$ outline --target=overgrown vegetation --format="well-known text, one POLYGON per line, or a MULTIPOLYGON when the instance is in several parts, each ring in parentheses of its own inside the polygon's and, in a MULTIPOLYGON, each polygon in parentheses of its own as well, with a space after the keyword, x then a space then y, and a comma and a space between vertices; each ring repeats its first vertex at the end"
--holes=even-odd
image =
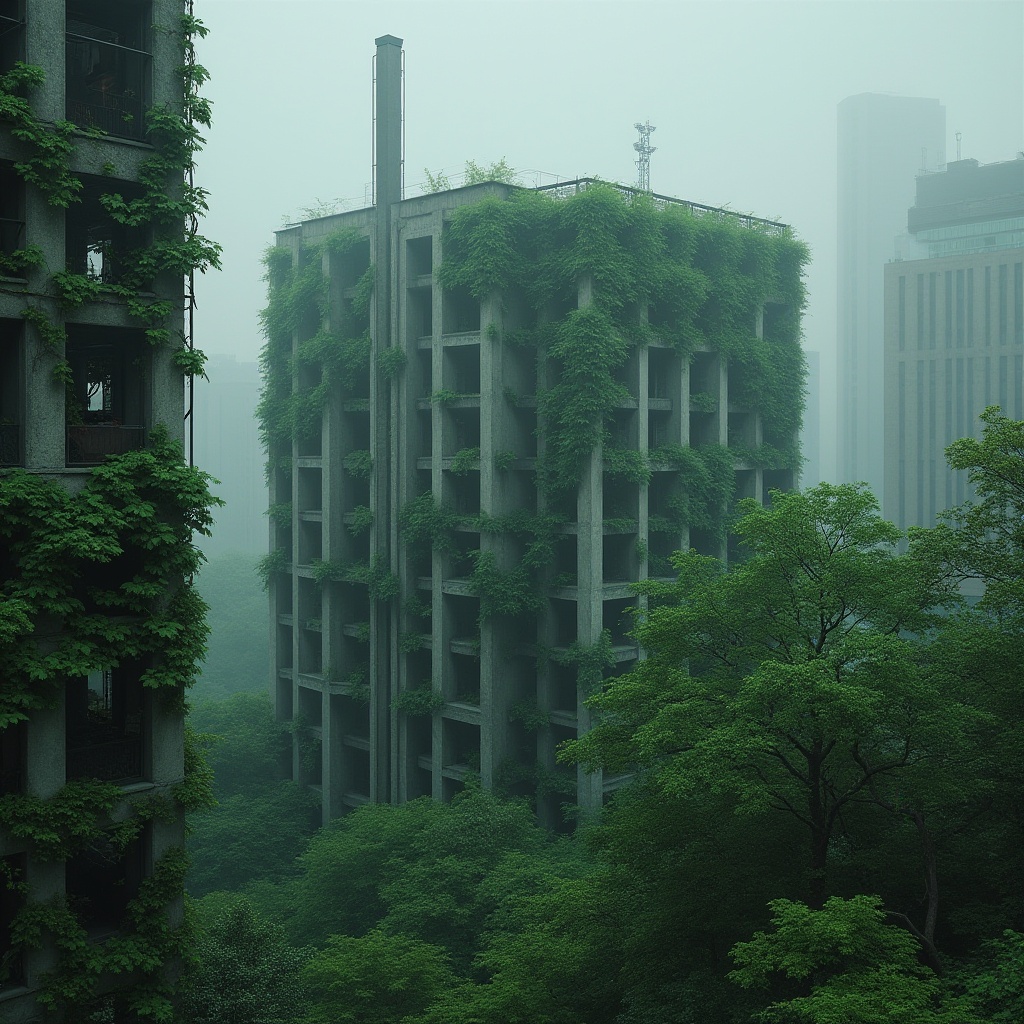
MULTIPOLYGON (((367 806, 316 834, 288 872, 246 882, 239 893, 210 892, 198 907, 216 942, 189 982, 210 993, 217 971, 219 1007, 248 1005, 249 986, 236 980, 256 959, 248 936, 260 933, 259 957, 269 978, 280 962, 301 963, 301 984, 265 990, 268 1007, 293 1000, 273 1021, 390 1020, 398 1013, 407 1024, 504 1024, 508 1021, 604 1024, 739 1024, 841 1021, 845 1024, 1010 1024, 1024 1012, 1020 967, 1024 929, 1017 889, 1024 847, 1015 801, 1021 785, 1019 645, 1024 635, 1021 514, 1024 504, 1024 426, 988 411, 984 439, 958 442, 949 452, 978 490, 975 505, 949 512, 939 529, 913 531, 907 551, 863 488, 823 485, 801 494, 777 494, 770 509, 744 503, 737 528, 750 557, 730 568, 692 553, 676 555, 677 581, 646 584, 657 602, 637 627, 649 655, 624 676, 601 680, 613 655, 610 638, 560 653, 562 663, 576 665, 599 723, 564 756, 633 778, 571 838, 554 839, 537 828, 525 804, 499 800, 471 784, 449 805, 419 799, 400 806, 367 806), (957 583, 968 576, 989 583, 984 602, 961 602, 957 583)), ((498 785, 570 793, 571 769, 505 761, 498 785)), ((555 713, 524 699, 508 711, 526 732, 549 728, 555 713)), ((429 715, 438 696, 427 683, 395 703, 405 715, 429 715)), ((445 513, 425 501, 419 505, 424 540, 445 513)))
MULTIPOLYGON (((149 243, 118 254, 120 270, 117 282, 106 282, 61 268, 49 274, 51 302, 27 304, 21 315, 36 327, 41 339, 52 347, 59 360, 53 372, 59 381, 68 375, 68 364, 63 360, 64 322, 67 314, 83 305, 110 296, 123 303, 131 316, 140 324, 150 345, 174 345, 174 363, 187 375, 202 374, 205 361, 203 353, 190 347, 181 331, 174 335, 167 325, 178 312, 174 301, 152 297, 154 283, 162 275, 181 277, 220 266, 220 246, 199 233, 199 220, 207 209, 207 191, 190 183, 196 154, 205 142, 199 130, 210 125, 211 108, 199 92, 209 75, 195 60, 193 39, 207 34, 201 21, 185 13, 178 27, 183 59, 178 69, 182 77, 183 104, 179 110, 159 105, 146 111, 146 141, 152 145, 152 154, 141 163, 137 180, 142 194, 131 199, 114 189, 98 197, 105 214, 120 227, 145 230, 149 243)), ((83 130, 68 121, 44 122, 32 110, 31 95, 44 81, 42 68, 15 62, 13 69, 0 77, 0 119, 26 148, 29 157, 15 164, 15 171, 54 207, 67 208, 81 200, 82 181, 70 170, 75 135, 83 130)), ((6 256, 2 267, 10 273, 45 267, 38 247, 30 246, 6 256)))
MULTIPOLYGON (((206 475, 183 465, 181 448, 157 428, 149 449, 115 457, 91 471, 83 491, 70 495, 63 487, 18 469, 0 473, 0 559, 4 568, 0 609, 0 657, 4 665, 4 685, 0 693, 0 729, 9 729, 58 703, 66 681, 133 660, 144 665, 140 680, 168 710, 183 710, 184 692, 192 683, 205 650, 205 605, 190 581, 202 557, 191 543, 193 531, 208 534, 213 519, 206 475), (53 634, 49 644, 37 642, 40 624, 53 634)), ((159 1016, 166 1006, 163 967, 191 942, 189 928, 167 924, 167 907, 181 892, 186 861, 182 850, 171 849, 161 857, 127 909, 119 941, 91 947, 72 905, 65 900, 37 903, 22 878, 4 880, 30 898, 11 926, 14 948, 35 948, 48 935, 61 951, 58 963, 44 980, 39 999, 49 1007, 86 1004, 104 973, 135 970, 140 978, 131 995, 140 1013, 159 1016)), ((205 805, 211 798, 202 762, 188 753, 186 782, 173 795, 136 797, 126 801, 118 784, 75 778, 49 799, 14 793, 0 797, 0 821, 6 833, 27 843, 35 860, 64 861, 100 842, 123 852, 148 821, 205 805)))
MULTIPOLYGON (((153 424, 147 449, 113 457, 89 473, 83 489, 73 494, 56 483, 19 470, 0 472, 0 658, 4 666, 0 700, 0 730, 13 730, 21 722, 58 704, 66 682, 130 662, 141 665, 141 682, 162 709, 180 713, 206 647, 205 606, 191 582, 201 557, 191 543, 194 532, 208 533, 212 522, 207 476, 183 465, 183 454, 161 425, 153 424)), ((219 266, 220 247, 198 232, 208 195, 190 180, 203 126, 210 125, 210 105, 198 94, 208 74, 195 60, 194 40, 207 30, 187 12, 173 25, 156 27, 175 36, 180 45, 181 102, 147 110, 145 136, 152 149, 141 165, 130 199, 107 176, 98 202, 114 225, 143 230, 147 243, 118 254, 120 274, 114 283, 46 266, 41 249, 31 245, 4 256, 0 270, 35 277, 47 270, 46 291, 35 281, 21 314, 52 353, 54 380, 70 387, 72 370, 64 354, 65 322, 79 307, 109 297, 121 303, 152 345, 173 347, 173 360, 186 376, 202 372, 204 359, 172 325, 180 310, 177 298, 153 298, 154 284, 163 275, 172 280, 219 266)), ((180 958, 194 940, 190 921, 175 924, 170 910, 182 894, 187 860, 183 848, 170 847, 161 853, 127 905, 116 937, 100 943, 89 942, 81 911, 70 895, 41 902, 27 880, 6 869, 1 883, 24 903, 10 926, 11 947, 0 960, 0 981, 5 980, 7 954, 51 944, 58 955, 38 988, 39 1003, 57 1013, 83 1014, 93 1002, 101 980, 112 975, 132 976, 120 1000, 139 1019, 168 1020, 172 1011, 166 965, 180 958)), ((165 794, 125 797, 120 786, 89 778, 71 779, 49 799, 14 792, 0 796, 0 823, 7 834, 27 843, 34 862, 65 861, 97 848, 121 857, 150 821, 167 821, 211 803, 210 777, 194 744, 186 737, 184 781, 165 794)), ((0 79, 0 123, 25 153, 13 170, 51 206, 65 209, 81 201, 82 181, 71 169, 77 134, 101 135, 66 121, 48 122, 35 115, 31 94, 43 84, 43 69, 17 61, 0 79)))

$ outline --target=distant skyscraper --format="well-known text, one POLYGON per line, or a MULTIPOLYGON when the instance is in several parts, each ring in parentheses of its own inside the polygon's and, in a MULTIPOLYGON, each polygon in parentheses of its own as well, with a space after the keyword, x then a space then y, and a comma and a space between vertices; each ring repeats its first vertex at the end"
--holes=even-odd
POLYGON ((913 199, 915 177, 920 171, 941 169, 945 159, 945 108, 935 99, 863 94, 846 98, 838 105, 838 318, 837 326, 838 436, 838 471, 840 481, 868 481, 881 502, 883 495, 884 473, 883 397, 884 387, 883 332, 883 266, 894 257, 894 237, 906 228, 906 212, 913 199))
POLYGON ((1024 414, 1024 157, 980 166, 976 160, 951 161, 944 173, 918 177, 916 205, 909 210, 909 258, 885 266, 885 515, 900 526, 932 526, 938 513, 969 498, 967 473, 949 471, 944 456, 945 447, 960 437, 980 435, 979 415, 988 405, 999 405, 1005 414, 1019 420, 1024 414))

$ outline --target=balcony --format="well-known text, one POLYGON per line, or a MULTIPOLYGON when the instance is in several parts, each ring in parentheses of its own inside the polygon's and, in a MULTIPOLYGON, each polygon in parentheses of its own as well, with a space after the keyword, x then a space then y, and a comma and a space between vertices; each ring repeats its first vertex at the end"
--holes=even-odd
POLYGON ((68 780, 88 778, 111 782, 128 782, 144 778, 143 709, 142 687, 136 672, 114 668, 97 671, 88 676, 68 681, 66 688, 66 776, 68 780))
POLYGON ((149 89, 151 54, 145 49, 144 25, 148 23, 148 4, 119 5, 88 0, 68 3, 65 44, 66 78, 66 119, 84 128, 95 129, 112 136, 140 140, 145 136, 145 113, 149 89))
POLYGON ((112 423, 91 423, 68 426, 66 437, 66 466, 71 467, 100 465, 108 456, 125 454, 145 447, 145 427, 112 423))
POLYGON ((68 467, 88 466, 102 463, 107 456, 124 454, 145 447, 147 433, 144 418, 144 385, 148 348, 139 331, 77 325, 69 327, 66 351, 73 381, 66 390, 66 463, 68 467))

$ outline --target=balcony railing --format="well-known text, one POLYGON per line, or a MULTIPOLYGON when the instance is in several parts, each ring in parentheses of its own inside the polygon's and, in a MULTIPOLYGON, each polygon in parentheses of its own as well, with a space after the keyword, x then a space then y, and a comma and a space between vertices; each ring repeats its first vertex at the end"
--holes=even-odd
POLYGON ((67 466, 86 466, 101 464, 107 456, 124 454, 131 451, 142 449, 145 445, 145 428, 140 426, 129 426, 109 424, 86 424, 67 427, 67 439, 66 462, 67 466))
POLYGON ((94 128, 113 136, 140 140, 145 137, 144 96, 151 58, 149 53, 84 34, 69 31, 66 35, 66 119, 82 127, 94 128))
POLYGON ((143 778, 143 750, 141 737, 136 736, 98 741, 69 744, 66 753, 66 777, 70 779, 93 778, 101 781, 118 782, 143 778))
POLYGON ((18 466, 22 464, 20 429, 19 423, 0 423, 0 467, 18 466))

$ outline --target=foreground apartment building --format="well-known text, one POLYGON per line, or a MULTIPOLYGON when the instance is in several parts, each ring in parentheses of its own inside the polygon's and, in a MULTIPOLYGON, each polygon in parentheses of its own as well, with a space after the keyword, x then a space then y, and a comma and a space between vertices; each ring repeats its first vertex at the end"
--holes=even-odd
POLYGON ((376 206, 282 229, 267 257, 269 291, 263 410, 271 489, 271 552, 266 562, 272 618, 271 688, 279 718, 293 725, 292 776, 321 789, 324 821, 366 801, 400 802, 423 795, 448 800, 473 778, 494 789, 532 796, 543 820, 557 827, 577 808, 597 808, 615 780, 559 766, 555 749, 590 726, 584 698, 602 676, 628 671, 641 654, 629 633, 636 581, 671 576, 670 552, 689 547, 724 558, 730 553, 724 524, 736 500, 794 486, 804 373, 799 337, 804 251, 783 225, 586 180, 537 191, 494 182, 402 199, 400 172, 400 39, 378 39, 376 206))
POLYGON ((202 640, 202 612, 184 581, 192 565, 191 531, 205 524, 199 476, 182 464, 184 374, 188 372, 183 281, 196 264, 178 247, 198 236, 187 233, 184 213, 166 205, 179 200, 192 149, 182 67, 191 45, 182 0, 0 0, 0 365, 0 1018, 7 1024, 83 1014, 99 1000, 114 1020, 130 1020, 133 999, 160 998, 177 949, 183 875, 183 691, 202 640))

